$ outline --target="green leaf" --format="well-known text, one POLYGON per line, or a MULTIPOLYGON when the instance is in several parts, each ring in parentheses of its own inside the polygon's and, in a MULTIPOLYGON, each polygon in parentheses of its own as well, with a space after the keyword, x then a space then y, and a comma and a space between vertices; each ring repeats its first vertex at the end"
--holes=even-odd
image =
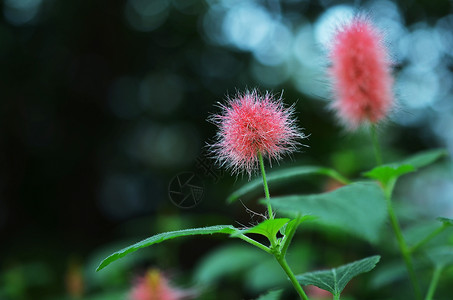
POLYGON ((444 156, 448 156, 448 151, 444 149, 433 149, 435 150, 430 150, 419 153, 410 157, 410 158, 404 160, 399 164, 407 164, 411 165, 416 169, 426 166, 433 163, 437 160, 444 156))
POLYGON ((310 215, 306 215, 292 220, 286 224, 280 229, 280 233, 283 235, 285 235, 293 230, 293 228, 298 226, 302 223, 306 221, 316 220, 317 218, 317 216, 310 215))
POLYGON ((280 212, 292 215, 298 214, 305 215, 309 214, 320 217, 314 222, 336 227, 344 231, 358 236, 373 243, 378 241, 381 229, 387 219, 387 213, 385 201, 382 189, 375 182, 358 182, 340 188, 328 193, 309 195, 296 195, 271 198, 272 207, 280 212))
POLYGON ((385 165, 379 166, 375 168, 368 172, 364 173, 365 176, 370 178, 375 179, 383 183, 383 184, 387 184, 391 179, 397 178, 405 174, 415 171, 415 168, 411 165, 406 164, 402 165, 395 166, 389 165, 385 165))
POLYGON ((238 245, 228 245, 217 249, 205 256, 195 272, 195 279, 197 283, 209 286, 218 281, 227 275, 240 274, 270 258, 268 254, 264 252, 248 246, 244 244, 238 245))
POLYGON ((358 275, 372 270, 380 260, 380 256, 377 255, 357 261, 332 269, 324 271, 319 271, 311 272, 296 276, 296 279, 303 285, 314 285, 320 288, 328 291, 335 295, 340 295, 347 284, 352 278, 358 275))
POLYGON ((182 230, 163 233, 155 235, 118 251, 112 254, 103 260, 95 271, 99 271, 111 263, 131 253, 136 251, 141 248, 147 247, 164 241, 183 236, 200 235, 212 234, 217 233, 230 234, 235 233, 237 229, 230 225, 219 225, 215 226, 182 230))
MULTIPOLYGON (((322 175, 326 175, 331 177, 341 182, 346 183, 344 178, 339 174, 335 170, 327 168, 314 166, 303 166, 301 167, 297 167, 271 172, 267 175, 267 179, 268 183, 275 183, 299 176, 318 174, 322 175)), ((241 197, 250 192, 254 191, 258 189, 262 189, 262 179, 258 178, 251 181, 246 184, 228 196, 227 201, 229 204, 237 200, 241 197)))
POLYGON ((410 157, 399 162, 379 166, 365 173, 364 172, 364 176, 375 179, 383 183, 383 184, 387 184, 390 180, 395 179, 405 174, 415 171, 420 168, 431 164, 443 156, 447 155, 449 153, 443 149, 436 149, 419 153, 410 157))
POLYGON ((401 259, 396 261, 391 261, 384 264, 380 264, 378 268, 373 272, 371 282, 370 280, 371 286, 375 289, 381 289, 385 286, 403 280, 407 278, 407 271, 405 263, 401 259))
POLYGON ((426 252, 426 253, 428 257, 435 266, 439 268, 443 268, 450 265, 453 265, 453 247, 451 246, 442 246, 440 247, 432 248, 427 251, 426 252))
POLYGON ((279 300, 283 291, 284 290, 275 290, 267 293, 266 294, 259 297, 258 300, 279 300))
POLYGON ((443 223, 444 226, 453 226, 453 219, 451 219, 443 217, 439 217, 435 219, 443 223))
POLYGON ((275 219, 267 219, 255 226, 244 230, 236 231, 230 236, 235 237, 241 234, 251 233, 260 234, 265 236, 269 239, 275 238, 276 235, 281 228, 291 220, 288 218, 277 218, 275 219))

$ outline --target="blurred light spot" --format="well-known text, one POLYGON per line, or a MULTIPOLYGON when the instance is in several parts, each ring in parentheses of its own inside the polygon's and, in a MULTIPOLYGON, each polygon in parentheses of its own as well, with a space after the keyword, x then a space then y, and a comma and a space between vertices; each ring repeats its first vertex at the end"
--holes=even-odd
POLYGON ((264 85, 268 87, 274 87, 281 84, 286 81, 289 77, 291 72, 291 68, 289 64, 285 64, 277 66, 267 66, 255 61, 251 66, 251 70, 253 77, 264 85))
POLYGON ((246 50, 253 51, 265 41, 272 26, 272 20, 267 10, 256 4, 247 2, 241 5, 238 5, 229 10, 226 15, 223 24, 223 31, 225 36, 229 42, 231 44, 242 50, 246 50))
POLYGON ((320 68, 321 66, 326 64, 326 59, 321 50, 320 45, 316 43, 313 31, 313 27, 309 24, 306 24, 300 28, 297 33, 295 39, 293 46, 293 50, 295 58, 301 63, 306 66, 312 68, 320 68))
POLYGON ((326 49, 330 49, 332 44, 332 40, 336 30, 343 24, 350 20, 354 16, 355 12, 354 8, 352 6, 344 5, 338 5, 330 8, 319 17, 316 22, 314 26, 315 40, 320 44, 326 49))
POLYGON ((208 41, 216 45, 226 45, 227 41, 223 35, 223 31, 222 26, 226 11, 224 7, 220 5, 212 5, 209 9, 203 18, 202 23, 203 31, 205 34, 208 41))
POLYGON ((143 211, 147 201, 144 188, 144 185, 137 176, 122 174, 112 174, 106 177, 101 187, 100 192, 99 202, 101 210, 108 216, 113 219, 122 219, 130 217, 138 213, 143 211))
POLYGON ((3 10, 4 15, 7 21, 14 25, 24 25, 28 23, 32 23, 38 15, 40 7, 42 0, 5 0, 3 10))
POLYGON ((367 10, 369 10, 371 15, 372 21, 377 27, 381 33, 389 50, 391 57, 390 57, 395 63, 404 60, 406 53, 401 53, 398 44, 402 37, 406 34, 406 30, 403 24, 404 22, 400 9, 396 3, 386 0, 380 0, 376 1, 368 1, 367 10))
POLYGON ((155 74, 151 74, 144 78, 140 85, 139 94, 141 105, 153 113, 160 114, 168 114, 173 112, 179 105, 182 101, 184 96, 184 90, 182 78, 172 74, 161 74, 157 73, 155 74))
POLYGON ((402 52, 406 52, 406 55, 411 64, 421 69, 426 70, 433 68, 438 65, 443 53, 442 45, 438 31, 432 28, 425 27, 425 24, 420 24, 420 28, 415 30, 401 39, 400 48, 402 52))
MULTIPOLYGON (((437 118, 434 121, 433 129, 436 135, 442 140, 448 141, 447 142, 448 147, 449 145, 449 150, 453 150, 453 131, 449 130, 446 130, 446 128, 453 128, 453 109, 450 108, 449 113, 439 114, 437 118)), ((453 96, 448 99, 448 100, 452 101, 452 105, 453 103, 453 96)))
POLYGON ((154 30, 163 24, 166 20, 169 14, 170 9, 170 5, 169 0, 129 0, 126 5, 125 11, 125 15, 127 20, 132 27, 137 30, 147 32, 154 30))
POLYGON ((205 0, 208 4, 210 6, 219 5, 228 9, 247 2, 252 2, 255 0, 205 0))
POLYGON ((190 124, 182 123, 165 126, 154 125, 148 125, 142 126, 137 129, 127 147, 130 154, 143 163, 151 166, 167 168, 191 164, 195 158, 199 151, 200 145, 200 139, 198 131, 190 124))
POLYGON ((404 188, 405 198, 410 199, 412 203, 417 204, 418 207, 422 208, 422 213, 431 217, 435 217, 440 216, 449 218, 453 217, 453 201, 451 201, 451 195, 453 195, 453 174, 452 169, 453 165, 449 164, 445 165, 440 165, 432 166, 422 172, 418 172, 402 182, 404 188))
POLYGON ((388 20, 394 20, 400 23, 402 22, 402 18, 400 10, 397 4, 391 1, 387 0, 378 0, 376 1, 369 1, 366 6, 372 16, 374 22, 378 24, 383 20, 387 19, 388 20))
POLYGON ((453 56, 453 50, 452 52, 453 46, 453 14, 451 14, 447 16, 442 18, 437 22, 436 29, 440 37, 440 39, 444 53, 448 55, 453 56))
POLYGON ((273 22, 266 37, 263 41, 260 46, 256 48, 254 53, 257 60, 263 64, 267 65, 274 66, 278 65, 285 61, 291 54, 289 50, 292 46, 293 36, 291 31, 283 23, 273 22))
POLYGON ((423 109, 433 104, 437 99, 439 87, 439 78, 437 73, 430 71, 421 72, 417 69, 411 66, 405 68, 399 75, 396 86, 397 93, 400 97, 401 104, 410 109, 423 109))
POLYGON ((111 110, 117 117, 126 119, 130 119, 138 116, 141 111, 138 101, 138 91, 139 83, 136 79, 129 77, 121 77, 113 82, 110 88, 109 95, 109 106, 111 110))
POLYGON ((326 70, 318 67, 311 67, 303 65, 296 66, 292 78, 292 80, 296 89, 300 92, 315 98, 323 100, 327 100, 331 98, 330 95, 329 83, 327 81, 326 70))
POLYGON ((393 111, 390 116, 390 119, 396 123, 403 126, 416 126, 426 121, 426 112, 422 110, 410 110, 406 108, 402 107, 399 107, 393 111))

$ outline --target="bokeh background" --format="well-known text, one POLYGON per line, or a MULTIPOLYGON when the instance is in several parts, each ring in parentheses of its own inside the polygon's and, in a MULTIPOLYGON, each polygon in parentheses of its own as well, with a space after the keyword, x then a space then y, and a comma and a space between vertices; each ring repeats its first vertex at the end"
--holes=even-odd
MULTIPOLYGON (((182 285, 190 286, 194 271, 205 256, 225 243, 225 238, 182 239, 139 252, 131 259, 98 273, 93 272, 101 258, 125 245, 165 230, 220 224, 249 224, 255 217, 245 211, 245 206, 254 211, 262 211, 255 201, 231 205, 224 203, 227 195, 247 181, 246 177, 235 177, 217 168, 206 153, 205 145, 214 138, 215 127, 205 120, 218 110, 216 103, 247 88, 256 88, 282 95, 288 105, 295 103, 299 124, 309 136, 303 149, 273 168, 307 164, 333 167, 346 176, 354 177, 374 164, 368 131, 346 132, 327 108, 332 98, 326 71, 329 65, 327 54, 333 30, 360 10, 368 15, 383 32, 394 63, 396 106, 390 117, 379 129, 386 162, 423 149, 445 147, 453 154, 453 6, 452 0, 350 1, 322 0, 132 0, 112 1, 2 0, 0 10, 0 299, 123 299, 136 277, 151 266, 165 270, 182 285), (169 200, 169 183, 180 172, 195 172, 203 186, 202 202, 189 210, 177 207, 169 200)), ((444 161, 418 176, 413 176, 403 181, 399 192, 428 217, 438 216, 453 217, 453 176, 450 161, 444 161), (422 192, 413 192, 420 185, 424 186, 422 192)), ((219 282, 212 279, 211 299, 250 299, 271 286, 232 277, 219 282)), ((343 247, 350 251, 367 245, 349 243, 307 232, 305 237, 313 242, 313 248, 301 245, 303 253, 321 254, 314 249, 325 249, 317 261, 334 260, 342 255, 335 248, 343 247)), ((329 183, 320 177, 274 191, 275 193, 323 191, 329 183)))

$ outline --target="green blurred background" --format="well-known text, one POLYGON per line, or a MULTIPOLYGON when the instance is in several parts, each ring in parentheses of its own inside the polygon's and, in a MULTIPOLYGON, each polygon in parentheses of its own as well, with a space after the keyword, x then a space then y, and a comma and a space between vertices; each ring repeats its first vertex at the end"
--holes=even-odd
MULTIPOLYGON (((288 105, 295 103, 299 124, 310 137, 302 150, 273 168, 306 164, 334 167, 345 175, 354 177, 373 165, 373 154, 367 131, 347 133, 327 108, 331 99, 330 84, 326 76, 328 47, 333 29, 361 9, 383 30, 394 63, 396 107, 380 131, 386 162, 423 149, 445 147, 453 152, 453 2, 448 0, 354 1, 319 0, 125 0, 121 1, 45 0, 3 0, 0 9, 0 163, 0 299, 123 299, 135 277, 151 266, 168 270, 186 286, 191 284, 193 272, 205 255, 227 243, 223 238, 184 239, 139 252, 132 258, 95 274, 94 269, 101 258, 125 245, 161 231, 217 224, 248 224, 254 221, 241 204, 226 205, 225 198, 248 179, 219 171, 205 152, 205 145, 215 135, 215 127, 205 121, 209 115, 220 110, 214 104, 247 88, 269 90, 282 96, 288 105), (202 202, 189 210, 177 207, 169 200, 169 183, 180 172, 194 172, 203 186, 202 202), (215 176, 203 169, 202 164, 213 170, 215 176)), ((424 216, 453 216, 453 185, 451 164, 443 163, 423 177, 404 181, 401 193, 422 209, 424 216), (413 192, 413 187, 427 181, 431 183, 420 193, 413 192)), ((313 262, 334 262, 346 252, 370 252, 367 245, 309 232, 305 236, 313 245, 300 245, 301 252, 315 256, 310 265, 304 258, 307 268, 321 266, 313 262)), ((234 278, 220 282, 206 299, 251 299, 271 285, 254 287, 251 274, 249 280, 234 278)), ((270 192, 274 194, 321 191, 330 183, 319 177, 270 192)), ((245 205, 255 211, 263 211, 254 200, 245 205)))

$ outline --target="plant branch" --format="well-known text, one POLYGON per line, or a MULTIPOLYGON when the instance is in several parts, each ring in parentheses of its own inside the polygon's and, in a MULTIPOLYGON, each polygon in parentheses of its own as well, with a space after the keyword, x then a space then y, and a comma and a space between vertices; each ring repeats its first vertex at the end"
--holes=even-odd
POLYGON ((305 293, 300 284, 297 280, 294 274, 288 265, 285 258, 283 256, 276 254, 274 254, 274 255, 276 259, 287 275, 296 290, 302 300, 309 300, 308 296, 305 293))
POLYGON ((373 144, 376 161, 378 166, 382 165, 382 154, 378 139, 377 133, 377 129, 375 124, 371 124, 370 131, 371 129, 371 136, 373 144))
POLYGON ((272 254, 272 253, 271 249, 264 245, 250 238, 243 234, 239 235, 237 237, 253 245, 270 254, 272 254))
POLYGON ((425 245, 427 243, 432 239, 445 230, 447 227, 444 222, 444 224, 442 226, 437 228, 422 240, 412 247, 409 250, 410 253, 413 253, 421 247, 425 245))
POLYGON ((415 296, 417 300, 421 300, 421 293, 419 285, 416 277, 410 252, 402 234, 401 228, 400 226, 392 205, 391 197, 394 185, 395 185, 396 179, 389 181, 387 186, 384 187, 384 192, 387 204, 388 211, 392 227, 398 242, 399 248, 405 262, 409 277, 414 289, 415 296))
POLYGON ((284 258, 286 255, 286 253, 294 235, 297 229, 297 228, 301 222, 302 217, 299 214, 296 219, 296 223, 287 234, 285 234, 282 244, 281 253, 281 254, 284 258))
POLYGON ((265 195, 267 206, 268 211, 269 219, 274 219, 274 217, 270 201, 270 197, 266 175, 265 171, 263 158, 261 153, 259 152, 258 151, 258 155, 261 172, 262 173, 263 183, 265 195))
POLYGON ((438 266, 434 269, 434 271, 429 287, 425 300, 432 300, 434 294, 437 287, 438 282, 440 278, 441 273, 443 269, 442 267, 438 266))

